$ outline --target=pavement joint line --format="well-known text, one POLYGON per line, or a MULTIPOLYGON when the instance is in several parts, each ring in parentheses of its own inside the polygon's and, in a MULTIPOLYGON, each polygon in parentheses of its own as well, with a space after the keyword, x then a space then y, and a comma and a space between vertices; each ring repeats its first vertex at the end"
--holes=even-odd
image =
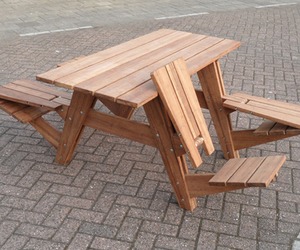
POLYGON ((158 17, 154 19, 156 20, 163 20, 168 19, 179 18, 192 16, 205 15, 210 13, 206 12, 201 12, 199 13, 195 13, 180 15, 172 16, 162 17, 158 17))
POLYGON ((18 35, 22 37, 27 36, 32 36, 44 34, 55 33, 68 31, 77 30, 86 29, 95 28, 92 26, 81 26, 83 27, 69 28, 65 29, 61 29, 45 31, 29 33, 20 34, 18 35))
POLYGON ((283 6, 294 5, 298 3, 283 3, 281 4, 273 4, 269 5, 255 6, 255 8, 260 9, 258 8, 263 8, 276 7, 283 6))

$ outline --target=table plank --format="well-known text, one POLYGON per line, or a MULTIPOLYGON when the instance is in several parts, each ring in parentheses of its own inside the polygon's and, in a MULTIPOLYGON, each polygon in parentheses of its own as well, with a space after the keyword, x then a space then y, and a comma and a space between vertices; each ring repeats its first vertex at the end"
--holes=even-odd
MULTIPOLYGON (((196 44, 186 48, 175 55, 175 57, 179 55, 183 55, 182 57, 186 60, 190 75, 194 74, 199 70, 210 64, 214 61, 218 59, 222 56, 222 50, 233 50, 237 45, 235 41, 229 40, 219 40, 219 42, 213 44, 209 47, 201 51, 199 44, 196 44)), ((144 88, 143 84, 148 81, 142 82, 140 78, 136 79, 129 76, 121 80, 124 83, 117 86, 115 82, 111 87, 115 89, 115 96, 112 91, 106 95, 106 98, 115 98, 115 102, 126 104, 134 107, 138 107, 142 106, 145 102, 145 100, 151 100, 158 95, 147 85, 145 91, 138 89, 140 88, 144 88), (127 93, 124 88, 123 94, 118 90, 124 86, 125 89, 126 87, 127 93), (141 96, 137 96, 137 92, 143 95, 141 96)), ((168 63, 167 59, 157 63, 156 67, 168 63)), ((95 92, 96 97, 98 94, 103 96, 105 89, 100 90, 95 92)), ((177 59, 171 57, 169 59, 177 59)), ((145 75, 140 77, 146 77, 146 73, 145 75)))
POLYGON ((107 78, 103 74, 109 75, 110 74, 114 75, 116 74, 118 75, 120 71, 120 67, 129 69, 129 67, 126 67, 126 63, 130 63, 134 66, 138 65, 132 63, 137 60, 145 54, 148 54, 147 59, 154 56, 161 47, 160 53, 167 53, 168 49, 172 49, 171 43, 176 42, 180 42, 184 38, 188 40, 188 38, 195 35, 187 33, 173 33, 169 35, 153 41, 111 58, 105 61, 95 64, 56 80, 55 81, 58 85, 63 84, 73 87, 79 83, 81 89, 89 89, 93 87, 91 86, 96 86, 95 90, 102 81, 99 82, 99 79, 103 80, 107 78))
POLYGON ((200 49, 204 50, 224 40, 220 38, 207 37, 202 40, 200 36, 196 41, 186 44, 182 49, 175 52, 165 57, 161 57, 161 59, 157 60, 152 63, 147 62, 149 64, 142 68, 137 68, 135 72, 122 78, 103 88, 95 91, 95 96, 101 96, 107 98, 111 98, 115 101, 118 97, 132 90, 146 82, 150 79, 150 73, 159 68, 165 65, 170 62, 182 57, 183 59, 187 60, 191 57, 198 53, 200 49))
POLYGON ((55 80, 69 74, 77 71, 81 69, 89 66, 117 55, 125 52, 142 45, 151 41, 167 35, 175 32, 174 30, 162 29, 157 31, 156 31, 137 38, 110 48, 88 56, 67 64, 61 67, 56 68, 48 71, 44 73, 37 75, 37 80, 43 81, 49 83, 54 83, 55 80))

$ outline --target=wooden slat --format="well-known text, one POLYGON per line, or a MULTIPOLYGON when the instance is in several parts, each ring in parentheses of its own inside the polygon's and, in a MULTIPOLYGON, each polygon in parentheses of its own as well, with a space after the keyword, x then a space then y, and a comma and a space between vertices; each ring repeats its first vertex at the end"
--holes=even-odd
POLYGON ((10 89, 14 91, 17 91, 26 94, 30 96, 33 96, 41 98, 47 100, 51 100, 57 96, 53 95, 52 95, 38 89, 26 88, 28 87, 12 83, 9 83, 2 86, 5 88, 10 89))
POLYGON ((267 104, 271 106, 275 106, 279 108, 285 108, 289 110, 294 110, 292 111, 300 112, 300 106, 297 104, 290 103, 277 100, 269 99, 261 97, 248 95, 248 94, 243 93, 239 92, 241 93, 236 93, 232 95, 238 97, 243 98, 247 98, 248 100, 255 101, 259 103, 267 104))
POLYGON ((269 135, 269 131, 273 128, 276 123, 272 121, 267 120, 263 122, 253 133, 256 135, 269 135))
POLYGON ((289 126, 287 125, 282 124, 280 123, 276 123, 275 125, 269 132, 270 135, 282 134, 286 134, 286 131, 289 126))
MULTIPOLYGON (((267 109, 263 106, 254 105, 249 105, 249 103, 246 104, 242 103, 235 102, 230 100, 226 100, 223 105, 226 107, 236 109, 243 112, 250 113, 257 116, 267 119, 271 120, 284 124, 288 125, 292 127, 300 128, 300 112, 298 116, 297 116, 289 114, 290 112, 291 111, 286 111, 286 115, 285 113, 279 113, 277 109, 276 110, 267 109)), ((270 107, 272 106, 267 106, 270 107)))
POLYGON ((71 94, 67 92, 62 90, 58 90, 52 87, 50 87, 40 83, 28 80, 17 80, 12 83, 17 84, 23 86, 25 86, 32 89, 36 89, 44 92, 47 93, 54 95, 58 97, 62 97, 67 99, 71 99, 72 95, 71 94))
POLYGON ((1 99, 0 99, 1 101, 0 108, 6 112, 10 114, 12 114, 25 108, 29 106, 28 105, 20 104, 21 103, 16 103, 14 102, 1 99))
POLYGON ((159 93, 159 95, 171 119, 173 124, 176 129, 177 133, 181 134, 180 138, 186 151, 189 152, 190 159, 195 167, 198 167, 202 162, 202 160, 194 141, 195 138, 189 126, 182 107, 181 106, 175 91, 173 88, 173 84, 169 76, 167 69, 164 67, 152 73, 152 78, 155 83, 159 93))
POLYGON ((187 61, 187 65, 191 74, 195 74, 197 72, 201 69, 216 61, 233 50, 239 47, 241 43, 236 41, 225 39, 219 43, 213 46, 212 46, 203 52, 198 53, 188 60, 187 61))
MULTIPOLYGON (((214 152, 214 148, 205 120, 196 95, 194 87, 192 82, 185 62, 182 58, 173 62, 177 73, 181 83, 181 85, 177 84, 180 82, 175 82, 176 86, 176 92, 178 99, 182 101, 181 104, 184 106, 187 111, 189 119, 196 124, 197 128, 194 132, 200 131, 200 135, 204 140, 203 145, 204 143, 204 148, 207 154, 209 155, 214 152)), ((169 74, 170 76, 170 71, 169 74)))
POLYGON ((59 104, 40 98, 36 96, 31 96, 27 94, 9 89, 8 89, 4 87, 0 86, 0 98, 2 98, 11 101, 38 107, 40 106, 44 106, 50 109, 54 109, 58 107, 60 105, 59 104))
POLYGON ((29 107, 23 109, 19 111, 13 113, 12 116, 19 120, 20 121, 24 123, 27 123, 32 121, 45 114, 49 112, 49 109, 42 107, 33 107, 29 106, 29 107))
POLYGON ((283 164, 285 162, 286 158, 283 154, 282 156, 272 156, 266 157, 266 159, 248 181, 246 186, 260 186, 267 187, 273 179, 283 164))
POLYGON ((246 160, 245 158, 239 158, 235 159, 231 159, 225 163, 225 164, 218 172, 214 177, 209 180, 209 184, 211 185, 222 186, 226 186, 227 181, 232 177, 239 168, 246 160))
POLYGON ((147 79, 149 79, 149 71, 145 71, 145 67, 157 62, 166 57, 175 53, 189 44, 193 43, 198 40, 206 37, 192 34, 185 33, 183 34, 172 34, 172 37, 164 37, 164 39, 147 44, 118 57, 113 58, 104 63, 96 64, 86 70, 95 70, 94 75, 89 74, 84 77, 82 76, 72 79, 74 74, 70 75, 69 81, 64 78, 58 79, 58 82, 68 82, 68 84, 78 84, 73 88, 76 90, 95 92, 97 90, 107 86, 116 81, 132 74, 141 69, 143 70, 144 74, 148 75, 147 79), (82 78, 83 80, 79 83, 82 78))
POLYGON ((76 61, 70 63, 62 67, 56 68, 44 73, 37 75, 37 79, 45 82, 54 83, 55 80, 64 76, 72 73, 76 71, 94 64, 103 61, 120 54, 154 40, 172 33, 175 32, 172 30, 162 29, 129 41, 113 47, 99 52, 85 57, 76 61))
MULTIPOLYGON (((135 67, 137 71, 130 75, 128 75, 103 88, 96 91, 95 94, 97 96, 101 96, 105 98, 111 98, 115 101, 117 99, 125 103, 128 101, 128 103, 134 103, 130 97, 136 95, 135 92, 143 93, 144 99, 151 99, 155 98, 155 93, 153 96, 153 92, 143 91, 143 89, 147 90, 150 77, 149 73, 181 57, 186 60, 187 60, 198 52, 207 49, 223 40, 219 38, 209 37, 203 39, 203 36, 198 36, 194 38, 196 39, 191 39, 180 45, 179 46, 181 49, 167 56, 155 61, 152 60, 147 62, 148 66, 144 67, 135 67), (132 94, 128 92, 133 92, 132 94)), ((135 102, 139 105, 139 102, 135 102)))
POLYGON ((300 133, 300 129, 291 127, 288 127, 286 130, 286 134, 289 135, 297 134, 300 133))
POLYGON ((240 166, 234 174, 226 183, 227 187, 228 186, 242 185, 246 187, 248 181, 255 172, 266 158, 264 157, 254 157, 250 158, 247 158, 245 162, 240 166))
POLYGON ((70 104, 70 99, 67 99, 62 97, 58 97, 52 100, 53 102, 58 104, 63 105, 69 106, 70 104))

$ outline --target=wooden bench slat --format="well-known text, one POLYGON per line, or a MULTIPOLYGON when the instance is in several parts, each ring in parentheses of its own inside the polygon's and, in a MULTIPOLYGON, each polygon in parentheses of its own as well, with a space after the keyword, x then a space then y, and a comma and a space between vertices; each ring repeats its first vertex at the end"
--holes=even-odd
POLYGON ((251 187, 252 186, 258 186, 267 187, 273 179, 283 164, 285 162, 286 158, 283 154, 282 156, 272 156, 266 157, 266 160, 261 164, 257 170, 247 182, 247 186, 251 187))
POLYGON ((280 123, 276 123, 272 129, 271 127, 271 130, 269 132, 270 135, 279 135, 286 134, 286 131, 289 126, 287 125, 285 125, 280 123))
POLYGON ((2 86, 0 86, 0 98, 11 101, 21 103, 27 105, 34 106, 38 106, 36 107, 42 106, 46 107, 50 109, 54 109, 58 107, 60 105, 51 101, 45 100, 45 99, 34 96, 31 96, 27 94, 9 89, 2 86))
POLYGON ((228 186, 242 185, 247 186, 247 181, 251 178, 252 174, 256 171, 265 159, 265 157, 254 157, 252 158, 248 158, 237 170, 234 174, 226 183, 227 187, 228 186))
POLYGON ((0 99, 1 100, 0 107, 3 110, 8 113, 12 115, 12 114, 25 108, 29 106, 22 104, 13 102, 6 100, 0 99))
POLYGON ((267 120, 263 122, 253 133, 257 135, 269 135, 269 131, 273 128, 276 123, 276 122, 271 121, 267 120))
POLYGON ((47 93, 54 95, 57 97, 62 97, 67 99, 71 99, 72 96, 73 95, 65 91, 58 90, 52 87, 40 83, 27 80, 23 79, 25 80, 17 80, 12 83, 16 84, 41 91, 47 93))
POLYGON ((24 123, 26 123, 30 122, 43 115, 49 112, 49 109, 42 107, 33 107, 29 106, 31 107, 27 107, 19 111, 13 113, 13 114, 11 115, 20 121, 24 123))
POLYGON ((27 94, 30 96, 34 96, 47 100, 51 100, 56 97, 54 96, 56 95, 52 95, 47 93, 43 91, 41 91, 37 89, 28 88, 25 86, 20 85, 12 83, 9 83, 2 86, 5 88, 10 89, 14 91, 17 91, 22 93, 27 94))
POLYGON ((39 74, 36 79, 47 82, 54 83, 54 81, 68 74, 70 74, 76 71, 94 64, 95 63, 103 61, 120 54, 149 42, 158 39, 174 32, 173 30, 162 29, 157 31, 129 41, 113 47, 99 52, 70 63, 63 67, 56 68, 45 73, 39 74))
POLYGON ((291 115, 289 114, 279 113, 275 107, 274 110, 268 109, 255 105, 255 106, 247 104, 237 102, 230 100, 226 100, 223 104, 223 106, 232 109, 237 110, 248 113, 267 119, 281 123, 293 127, 300 128, 300 116, 291 115))
POLYGON ((270 99, 265 98, 256 96, 252 96, 248 94, 239 92, 232 95, 234 96, 248 99, 250 102, 250 100, 265 104, 272 105, 280 108, 297 111, 298 112, 300 112, 300 106, 297 104, 290 103, 282 101, 270 99))

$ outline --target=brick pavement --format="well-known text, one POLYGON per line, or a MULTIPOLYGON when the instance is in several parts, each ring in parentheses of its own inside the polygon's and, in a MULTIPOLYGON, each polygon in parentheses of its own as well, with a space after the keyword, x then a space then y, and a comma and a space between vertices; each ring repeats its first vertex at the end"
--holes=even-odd
MULTIPOLYGON (((192 213, 181 210, 176 203, 159 155, 153 148, 90 129, 86 130, 73 160, 67 168, 54 163, 55 151, 33 128, 19 123, 0 111, 0 243, 1 249, 203 249, 290 249, 300 230, 300 219, 299 212, 300 198, 299 137, 255 147, 241 152, 242 156, 256 156, 279 153, 286 154, 288 160, 281 171, 278 180, 267 189, 255 188, 198 198, 198 208, 192 213)), ((209 15, 163 20, 152 20, 109 25, 97 28, 17 38, 8 42, 2 40, 0 50, 0 75, 1 83, 20 78, 33 78, 36 74, 52 68, 59 62, 106 48, 157 29, 165 27, 228 38, 242 41, 242 46, 221 61, 227 92, 242 90, 256 95, 295 102, 299 102, 300 68, 299 34, 300 22, 300 5, 263 9, 248 9, 235 11, 217 12, 209 15)), ((213 127, 210 123, 210 128, 217 151, 210 157, 204 156, 205 163, 200 170, 208 172, 214 171, 224 163, 213 127)), ((239 115, 234 117, 237 128, 249 128, 258 124, 258 120, 248 115, 239 115)), ((50 114, 48 118, 60 128, 63 124, 58 117, 50 114)), ((142 121, 145 117, 142 110, 138 110, 134 118, 142 121)))

